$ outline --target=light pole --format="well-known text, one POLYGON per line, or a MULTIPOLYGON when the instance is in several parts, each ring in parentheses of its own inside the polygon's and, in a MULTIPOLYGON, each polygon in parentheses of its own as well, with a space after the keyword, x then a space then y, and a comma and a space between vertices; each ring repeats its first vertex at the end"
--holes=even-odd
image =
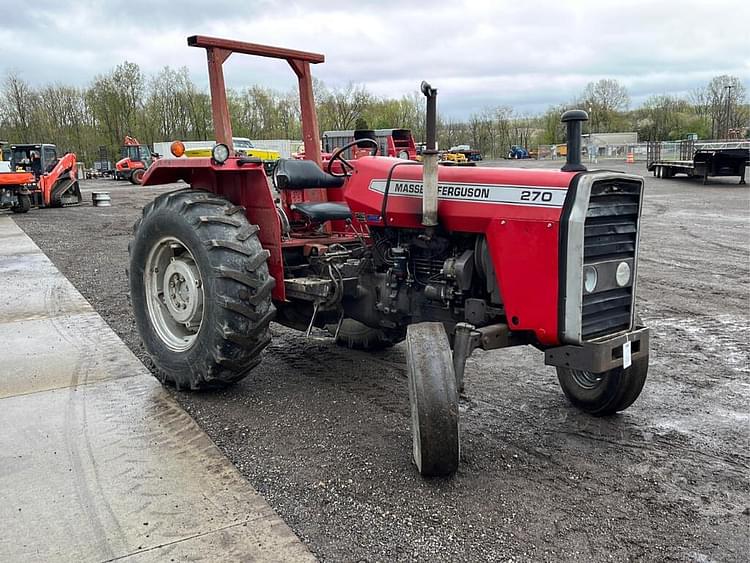
POLYGON ((731 120, 730 122, 731 112, 731 90, 734 86, 730 84, 723 87, 728 91, 727 95, 726 104, 726 129, 725 138, 728 139, 730 134, 731 120))

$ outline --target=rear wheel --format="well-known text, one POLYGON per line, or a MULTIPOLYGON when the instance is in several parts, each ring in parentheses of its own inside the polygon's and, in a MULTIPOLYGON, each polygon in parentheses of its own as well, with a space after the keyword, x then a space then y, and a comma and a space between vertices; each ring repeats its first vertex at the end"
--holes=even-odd
MULTIPOLYGON (((379 329, 369 327, 360 322, 353 319, 344 319, 335 340, 337 344, 351 349, 366 350, 379 350, 390 347, 404 340, 405 338, 405 329, 379 329)), ((333 335, 336 330, 336 325, 330 325, 326 329, 333 335)))
POLYGON ((137 169, 132 172, 129 178, 130 182, 136 185, 141 185, 143 182, 143 177, 145 174, 145 169, 137 169))
POLYGON ((17 196, 18 201, 16 205, 11 208, 13 213, 26 213, 30 210, 31 206, 31 199, 29 195, 22 194, 17 196))
POLYGON ((452 475, 457 470, 460 455, 458 395, 451 351, 447 335, 442 323, 428 322, 410 325, 407 330, 407 360, 413 444, 413 459, 420 473, 427 477, 452 475))
POLYGON ((263 249, 257 237, 258 228, 247 221, 242 208, 204 191, 189 189, 162 195, 144 209, 143 216, 134 226, 134 239, 131 244, 129 277, 131 300, 138 330, 160 380, 187 389, 200 389, 227 385, 243 379, 261 360, 261 353, 270 341, 269 323, 275 311, 270 298, 275 281, 269 274, 267 265, 268 251, 263 249))
POLYGON ((626 368, 619 367, 602 373, 596 373, 559 367, 557 369, 558 380, 565 394, 572 404, 584 411, 595 416, 604 416, 611 415, 626 409, 635 402, 642 390, 646 380, 648 368, 648 354, 633 361, 630 367, 626 368))

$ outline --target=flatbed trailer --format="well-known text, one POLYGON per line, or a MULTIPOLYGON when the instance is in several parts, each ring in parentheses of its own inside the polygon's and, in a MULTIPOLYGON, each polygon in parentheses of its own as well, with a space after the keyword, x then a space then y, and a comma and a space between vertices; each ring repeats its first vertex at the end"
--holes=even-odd
POLYGON ((698 144, 693 141, 681 141, 680 146, 680 159, 661 159, 661 143, 649 143, 647 150, 647 169, 660 178, 671 178, 678 174, 685 174, 688 178, 699 177, 703 179, 703 185, 707 184, 709 177, 727 177, 736 176, 740 177, 739 184, 745 184, 745 174, 750 158, 750 141, 736 141, 698 144))

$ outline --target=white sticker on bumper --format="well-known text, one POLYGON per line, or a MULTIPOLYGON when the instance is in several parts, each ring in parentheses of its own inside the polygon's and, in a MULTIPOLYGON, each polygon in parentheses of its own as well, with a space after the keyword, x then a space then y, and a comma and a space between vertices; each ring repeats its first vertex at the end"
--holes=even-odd
POLYGON ((627 368, 631 366, 632 362, 631 349, 631 343, 632 342, 628 341, 623 344, 623 368, 627 368))

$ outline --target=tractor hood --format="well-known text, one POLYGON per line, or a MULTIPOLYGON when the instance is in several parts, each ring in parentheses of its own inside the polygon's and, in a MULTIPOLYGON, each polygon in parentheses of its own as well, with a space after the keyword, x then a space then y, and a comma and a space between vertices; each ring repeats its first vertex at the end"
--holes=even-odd
MULTIPOLYGON (((493 219, 559 220, 567 190, 576 173, 556 170, 532 170, 528 169, 476 167, 469 168, 440 166, 438 176, 439 220, 444 229, 465 232, 484 232, 493 219)), ((357 221, 373 226, 406 227, 419 228, 421 223, 422 174, 423 168, 419 164, 394 158, 364 157, 353 162, 357 168, 345 186, 345 197, 357 221)))

